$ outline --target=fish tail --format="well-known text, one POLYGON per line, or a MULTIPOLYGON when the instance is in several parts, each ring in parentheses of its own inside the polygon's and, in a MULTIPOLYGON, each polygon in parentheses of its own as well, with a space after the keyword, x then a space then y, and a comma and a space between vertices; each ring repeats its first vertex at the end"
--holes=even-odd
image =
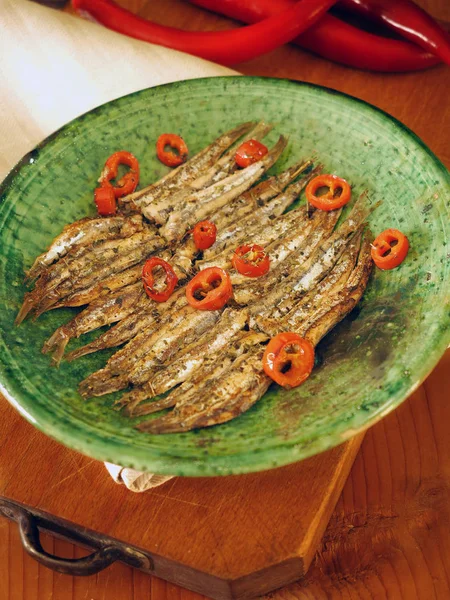
POLYGON ((114 376, 105 368, 92 374, 80 383, 78 388, 80 395, 86 399, 92 397, 105 395, 125 388, 128 384, 127 378, 123 376, 114 376))
POLYGON ((61 360, 64 354, 65 349, 67 345, 71 338, 69 331, 64 327, 59 327, 53 334, 44 344, 42 350, 44 354, 51 352, 52 354, 52 362, 55 366, 59 366, 61 360))
POLYGON ((20 309, 16 317, 14 322, 17 326, 21 324, 26 317, 30 312, 30 311, 34 309, 36 304, 36 298, 34 292, 29 292, 25 294, 24 300, 20 309))

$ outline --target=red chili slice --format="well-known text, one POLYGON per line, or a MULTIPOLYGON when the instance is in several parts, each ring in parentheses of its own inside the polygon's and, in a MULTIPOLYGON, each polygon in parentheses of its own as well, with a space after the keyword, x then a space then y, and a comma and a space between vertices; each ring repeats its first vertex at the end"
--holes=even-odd
POLYGON ((156 145, 157 156, 160 161, 167 166, 172 167, 176 167, 187 161, 188 156, 188 149, 184 139, 175 134, 166 133, 159 136, 156 145), (169 151, 165 150, 168 145, 172 149, 169 151))
POLYGON ((199 250, 205 250, 209 248, 214 244, 216 240, 217 230, 216 226, 213 222, 205 220, 200 222, 196 224, 193 230, 193 237, 195 245, 199 250))
POLYGON ((186 295, 188 303, 194 308, 201 310, 217 310, 223 307, 232 296, 232 286, 230 278, 227 272, 218 267, 209 267, 199 272, 188 284, 186 288, 186 295))
POLYGON ((108 216, 116 214, 117 208, 116 198, 112 188, 101 187, 94 190, 94 199, 97 207, 97 211, 100 216, 108 216))
POLYGON ((178 278, 170 264, 158 257, 151 257, 144 265, 142 273, 142 278, 144 289, 148 296, 155 301, 161 303, 166 301, 172 294, 178 282, 178 278), (154 283, 155 283, 154 270, 157 266, 161 266, 165 272, 165 280, 166 288, 162 291, 155 290, 154 283))
POLYGON ((305 191, 307 200, 311 205, 320 210, 329 211, 340 208, 349 202, 351 198, 351 188, 347 181, 332 174, 323 174, 312 179, 308 184, 305 191), (324 194, 317 196, 316 194, 319 189, 324 187, 329 189, 324 194))
POLYGON ((242 275, 253 278, 259 277, 267 273, 270 268, 270 260, 269 255, 265 252, 264 248, 256 244, 244 245, 237 248, 234 253, 232 259, 232 263, 235 269, 242 275))
POLYGON ((118 151, 111 155, 107 160, 99 180, 101 187, 109 188, 113 190, 116 198, 119 198, 134 192, 139 182, 139 163, 136 157, 129 152, 123 151, 118 151), (119 164, 127 165, 130 169, 126 174, 117 181, 115 186, 110 182, 117 177, 119 164))
POLYGON ((314 366, 314 348, 308 340, 295 333, 290 332, 286 332, 277 335, 269 341, 263 356, 263 366, 265 373, 277 383, 282 386, 288 388, 296 387, 305 381, 309 376, 314 366))
POLYGON ((409 242, 406 236, 396 229, 387 229, 378 236, 373 243, 371 252, 372 258, 377 266, 383 270, 389 270, 395 268, 401 264, 406 257, 409 249, 409 242))
POLYGON ((236 151, 235 160, 238 166, 244 168, 258 161, 265 156, 268 152, 268 148, 263 144, 256 140, 252 139, 240 145, 236 151))

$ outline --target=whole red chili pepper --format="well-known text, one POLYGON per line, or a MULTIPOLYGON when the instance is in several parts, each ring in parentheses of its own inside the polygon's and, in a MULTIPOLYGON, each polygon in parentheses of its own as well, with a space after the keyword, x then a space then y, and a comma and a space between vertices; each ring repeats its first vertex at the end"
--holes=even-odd
POLYGON ((450 65, 450 37, 447 32, 443 30, 431 16, 410 0, 340 0, 339 4, 349 10, 386 25, 430 52, 438 56, 445 62, 450 65))
POLYGON ((191 32, 163 26, 144 19, 121 7, 112 0, 72 0, 73 8, 82 15, 87 15, 109 28, 132 37, 182 51, 226 65, 231 65, 248 60, 274 49, 290 41, 316 22, 338 0, 303 0, 291 3, 282 11, 273 11, 274 14, 256 24, 226 31, 203 32, 191 32))
POLYGON ((312 51, 327 59, 360 69, 383 72, 404 72, 421 70, 439 64, 440 60, 432 54, 427 52, 408 42, 383 37, 359 29, 331 15, 325 15, 323 19, 295 41, 304 48, 312 51))
MULTIPOLYGON (((369 33, 355 27, 329 14, 324 14, 322 18, 306 31, 294 40, 295 44, 312 51, 327 59, 350 66, 358 68, 384 72, 400 72, 424 69, 435 65, 441 62, 435 56, 407 42, 387 38, 369 33)), ((291 4, 293 0, 253 0, 247 3, 240 0, 189 0, 194 4, 229 17, 248 23, 257 22, 284 9, 291 4)))

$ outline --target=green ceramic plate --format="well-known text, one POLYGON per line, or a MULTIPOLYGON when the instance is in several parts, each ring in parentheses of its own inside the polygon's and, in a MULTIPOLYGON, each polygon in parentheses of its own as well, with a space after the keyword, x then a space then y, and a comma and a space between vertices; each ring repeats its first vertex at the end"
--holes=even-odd
POLYGON ((113 101, 73 121, 26 156, 2 184, 0 208, 0 379, 3 393, 27 419, 51 437, 94 458, 161 473, 196 476, 229 474, 262 470, 293 462, 337 445, 376 422, 402 402, 432 370, 449 343, 449 173, 416 136, 395 119, 365 103, 327 89, 283 80, 232 77, 188 81, 150 89, 113 101), (356 195, 368 188, 372 201, 383 200, 383 204, 370 219, 374 233, 395 226, 410 238, 411 250, 402 267, 390 272, 375 271, 361 305, 318 346, 322 363, 302 387, 288 392, 274 387, 250 411, 228 424, 184 434, 153 436, 137 433, 129 420, 111 409, 112 397, 83 401, 77 393, 77 382, 104 363, 111 352, 104 352, 53 368, 39 349, 55 328, 72 317, 75 311, 61 310, 48 313, 35 322, 25 321, 18 329, 12 325, 24 293, 23 272, 67 223, 94 213, 93 190, 105 158, 117 149, 129 149, 140 159, 143 184, 162 176, 166 168, 155 159, 155 140, 164 131, 180 132, 194 153, 222 132, 248 119, 264 119, 276 125, 271 141, 281 132, 290 135, 289 145, 277 169, 316 152, 327 168, 351 181, 356 195))

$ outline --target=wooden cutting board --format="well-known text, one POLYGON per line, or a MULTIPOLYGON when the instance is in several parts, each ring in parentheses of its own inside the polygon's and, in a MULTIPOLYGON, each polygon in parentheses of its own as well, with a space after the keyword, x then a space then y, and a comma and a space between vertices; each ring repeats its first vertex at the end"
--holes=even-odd
MULTIPOLYGON (((61 536, 71 538, 90 529, 95 545, 104 545, 106 539, 119 540, 138 552, 135 566, 169 581, 218 599, 247 598, 262 594, 300 578, 307 571, 344 484, 362 440, 359 436, 339 447, 300 463, 258 474, 217 478, 174 478, 162 486, 142 494, 135 494, 114 483, 101 463, 65 448, 32 427, 0 396, 2 415, 0 426, 0 497, 24 505, 38 515, 42 528, 57 529, 61 536)), ((7 509, 10 519, 15 514, 7 509)))

